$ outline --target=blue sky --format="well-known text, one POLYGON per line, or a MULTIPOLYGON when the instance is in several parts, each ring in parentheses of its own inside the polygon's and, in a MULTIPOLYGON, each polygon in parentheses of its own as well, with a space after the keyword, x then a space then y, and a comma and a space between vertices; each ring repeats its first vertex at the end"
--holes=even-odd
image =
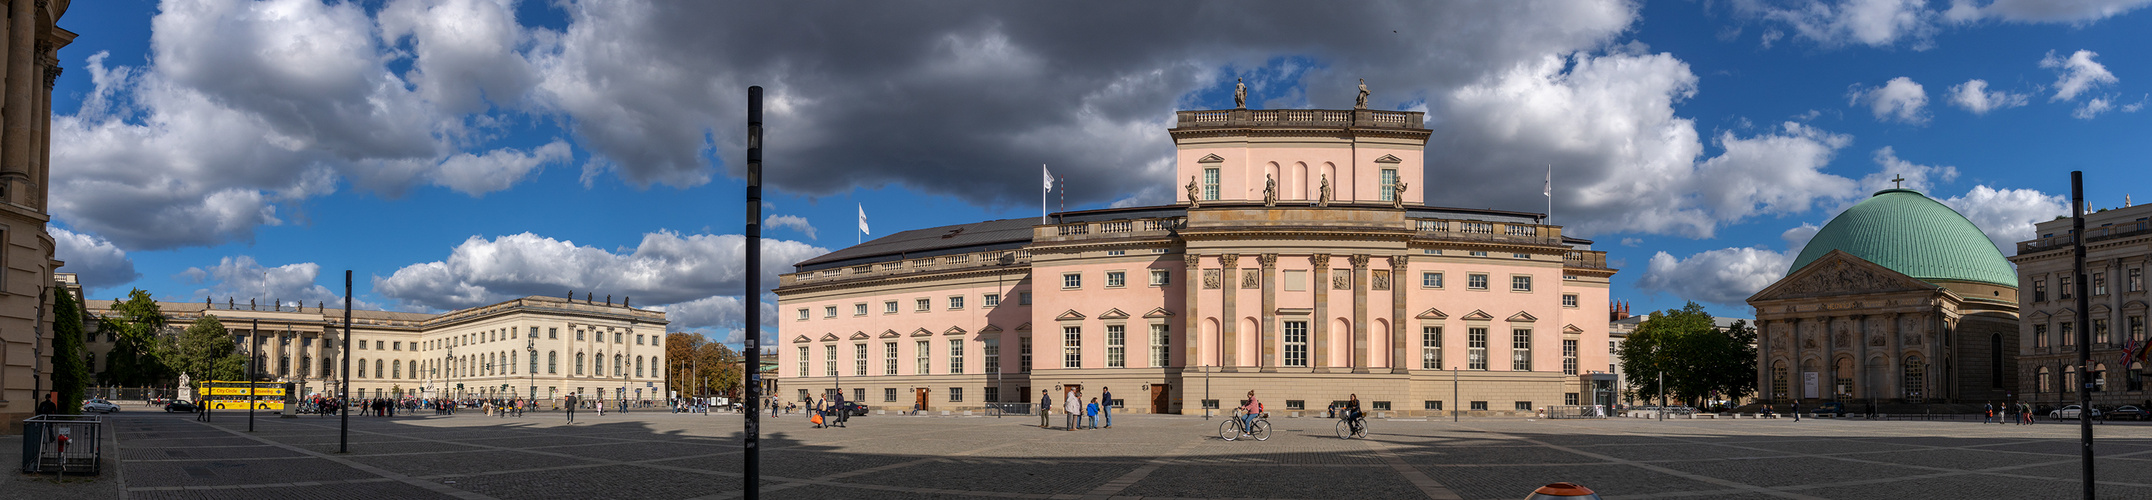
POLYGON ((743 315, 740 164, 746 85, 769 87, 769 208, 767 276, 854 239, 854 206, 865 206, 875 233, 1037 214, 1037 164, 1067 177, 1069 209, 1170 201, 1171 110, 1229 107, 1233 78, 1247 78, 1256 108, 1347 107, 1355 79, 1367 78, 1377 107, 1428 111, 1430 204, 1541 211, 1540 169, 1555 169, 1555 221, 1597 241, 1621 269, 1613 294, 1641 311, 1705 302, 1717 315, 1748 316, 1739 300, 1778 277, 1814 228, 1896 176, 1965 213, 2000 243, 2030 236, 2030 223, 2066 212, 2067 171, 2085 169, 2091 206, 2117 206, 2147 179, 2148 1, 1579 1, 1459 3, 1106 3, 1083 9, 1004 3, 864 6, 854 3, 410 0, 323 4, 315 0, 119 0, 78 4, 58 24, 82 35, 59 53, 64 72, 54 91, 53 204, 61 257, 103 299, 140 287, 166 300, 337 301, 343 269, 355 271, 357 299, 370 307, 440 311, 528 294, 607 293, 671 311, 675 328, 737 341, 743 315))

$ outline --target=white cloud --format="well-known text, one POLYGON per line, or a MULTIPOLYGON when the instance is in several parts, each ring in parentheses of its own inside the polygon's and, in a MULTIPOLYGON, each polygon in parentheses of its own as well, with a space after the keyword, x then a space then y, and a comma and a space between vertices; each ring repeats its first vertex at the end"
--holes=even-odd
POLYGON ((2017 242, 2032 239, 2036 234, 2034 223, 2051 220, 2056 216, 2069 214, 2067 200, 2062 195, 2049 195, 2033 189, 1995 189, 1985 185, 1977 185, 1962 196, 1936 200, 1965 216, 1985 233, 2004 255, 2015 255, 2017 242))
POLYGON ((1868 193, 1901 186, 1892 180, 1901 176, 1904 180, 1903 187, 1931 193, 1937 185, 1954 181, 1959 174, 1954 166, 1934 166, 1917 164, 1898 158, 1893 148, 1888 145, 1873 152, 1872 159, 1879 167, 1878 171, 1863 177, 1860 183, 1860 190, 1868 193))
POLYGON ((2092 119, 2098 115, 2114 109, 2111 99, 2102 97, 2104 98, 2090 98, 2072 112, 2072 116, 2079 119, 2092 119))
MULTIPOLYGON (((209 285, 193 292, 194 297, 181 298, 181 301, 191 301, 197 298, 206 297, 218 303, 233 302, 243 307, 251 300, 265 310, 279 303, 288 306, 301 305, 310 307, 320 304, 333 304, 341 307, 342 296, 317 282, 321 269, 320 265, 310 262, 283 265, 271 268, 259 264, 252 256, 223 257, 217 265, 205 267, 191 267, 173 277, 184 282, 209 285)), ((379 306, 360 300, 354 300, 354 309, 378 309, 379 306)))
MULTIPOLYGON (((1938 13, 1924 7, 1922 0, 1847 0, 1832 2, 1809 0, 1785 2, 1772 2, 1761 0, 1736 0, 1734 7, 1739 14, 1785 25, 1796 36, 1826 46, 1837 46, 1855 44, 1880 47, 1893 45, 1902 40, 1911 40, 1916 49, 1925 48, 1935 31, 1934 20, 1938 13)), ((1767 47, 1773 40, 1768 38, 1764 43, 1767 47)))
POLYGON ((1988 3, 1977 0, 1951 0, 1951 6, 1944 14, 1948 20, 1963 23, 1984 19, 1996 19, 2010 22, 2031 23, 2085 23, 2119 15, 2152 4, 2152 0, 1996 0, 1988 3))
POLYGON ((1950 87, 1947 92, 1949 102, 1977 115, 1982 115, 1994 110, 2025 106, 2031 97, 2027 94, 2002 91, 1987 91, 1988 82, 1980 79, 1973 79, 1964 83, 1950 87))
POLYGON ((802 233, 810 239, 817 239, 816 229, 806 218, 793 215, 769 215, 764 222, 765 226, 773 228, 789 228, 802 233))
POLYGON ((452 113, 474 113, 486 110, 488 100, 504 105, 523 100, 537 80, 536 70, 518 51, 526 36, 514 16, 515 0, 394 0, 381 9, 378 18, 382 37, 392 46, 409 37, 416 56, 413 68, 405 77, 418 89, 420 97, 452 113))
POLYGON ((440 162, 433 183, 473 196, 479 196, 491 192, 505 190, 543 165, 567 162, 572 156, 571 149, 566 142, 557 140, 528 152, 508 148, 496 149, 481 156, 468 153, 457 153, 440 162))
POLYGON ((1701 163, 1687 185, 1696 192, 1720 220, 1731 221, 1754 215, 1803 213, 1820 201, 1844 197, 1854 186, 1852 180, 1821 172, 1838 150, 1850 143, 1852 138, 1787 121, 1779 133, 1740 138, 1726 132, 1716 139, 1725 152, 1701 163))
POLYGON ((107 240, 89 234, 79 233, 52 226, 49 230, 55 241, 55 258, 66 263, 56 271, 76 274, 78 282, 85 290, 87 297, 101 290, 133 281, 141 276, 125 252, 107 240))
POLYGON ((1684 260, 1662 251, 1655 254, 1636 286, 1642 290, 1669 293, 1682 300, 1692 300, 1745 308, 1745 299, 1783 276, 1792 261, 1793 253, 1773 251, 1758 247, 1749 247, 1712 250, 1692 255, 1684 260))
POLYGON ((1922 86, 1906 77, 1898 77, 1890 80, 1880 87, 1868 88, 1856 85, 1849 92, 1849 98, 1856 105, 1867 105, 1878 121, 1895 121, 1914 124, 1924 123, 1927 119, 1924 109, 1927 102, 1927 97, 1922 86))
POLYGON ((1782 232, 1781 237, 1788 249, 1785 253, 1789 255, 1796 256, 1815 235, 1820 232, 1821 227, 1810 223, 1805 223, 1801 225, 1782 232))
POLYGON ((2100 86, 2117 83, 2118 79, 2101 64, 2093 60, 2098 54, 2087 50, 2078 50, 2066 58, 2060 58, 2052 51, 2048 52, 2039 63, 2039 67, 2053 69, 2059 77, 2054 85, 2055 93, 2049 101, 2061 101, 2072 100, 2087 91, 2100 86))
MULTIPOLYGON (((631 252, 619 253, 527 233, 484 239, 473 236, 453 249, 445 260, 405 266, 387 277, 374 277, 373 291, 413 307, 447 309, 477 306, 521 296, 560 296, 569 292, 616 296, 619 301, 634 296, 636 304, 657 306, 686 302, 717 295, 739 295, 744 287, 744 237, 737 235, 683 235, 666 230, 647 234, 631 252)), ((763 285, 774 288, 778 274, 791 271, 791 265, 829 251, 796 241, 763 239, 763 285)))

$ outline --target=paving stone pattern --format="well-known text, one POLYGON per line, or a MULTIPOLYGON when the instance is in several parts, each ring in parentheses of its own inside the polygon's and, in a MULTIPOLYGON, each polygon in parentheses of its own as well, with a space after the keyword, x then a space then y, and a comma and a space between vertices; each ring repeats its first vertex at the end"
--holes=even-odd
MULTIPOLYGON (((1188 416, 1120 415, 1112 429, 1073 431, 1037 429, 1035 419, 877 416, 853 418, 848 428, 812 429, 796 415, 764 419, 761 460, 763 498, 1421 498, 1516 499, 1547 482, 1570 481, 1591 487, 1607 498, 2076 498, 2078 490, 2076 427, 2064 425, 1986 425, 1962 422, 1538 420, 1375 421, 1365 440, 1339 440, 1326 419, 1280 419, 1269 442, 1225 441, 1216 437, 1217 421, 1188 416)), ((119 442, 115 480, 127 499, 496 498, 724 499, 741 497, 742 416, 647 413, 580 415, 572 425, 557 413, 505 419, 478 415, 351 418, 349 453, 338 453, 336 418, 259 419, 251 434, 242 418, 200 423, 185 415, 121 414, 109 419, 119 442)), ((2152 426, 2112 424, 2099 427, 2102 498, 2152 498, 2152 426)))

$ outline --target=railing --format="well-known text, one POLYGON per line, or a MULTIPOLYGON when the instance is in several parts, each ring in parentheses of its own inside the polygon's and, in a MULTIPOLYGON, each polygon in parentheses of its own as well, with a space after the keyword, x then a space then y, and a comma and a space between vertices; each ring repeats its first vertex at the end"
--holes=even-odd
POLYGON ((1609 418, 1611 412, 1606 406, 1578 405, 1559 405, 1546 407, 1545 417, 1549 419, 1600 419, 1609 418))
POLYGON ((1093 237, 1112 238, 1158 236, 1165 236, 1185 226, 1185 218, 1174 217, 1172 218, 1122 219, 1093 222, 1080 222, 1055 225, 1048 229, 1042 228, 1035 232, 1034 241, 1044 241, 1078 239, 1093 237))
POLYGON ((1587 251, 1570 251, 1565 254, 1564 267, 1578 268, 1607 269, 1606 256, 1605 252, 1587 251))
MULTIPOLYGON (((2136 222, 2095 228, 2086 228, 2086 243, 2141 235, 2152 233, 2152 222, 2136 222)), ((2018 243, 2019 254, 2063 248, 2074 244, 2074 235, 2065 234, 2063 235, 2037 239, 2018 243)))
POLYGON ((1197 110, 1177 112, 1177 127, 1184 128, 1280 126, 1370 127, 1423 129, 1424 113, 1403 111, 1294 109, 1278 110, 1236 110, 1197 110))
POLYGON ((1506 243, 1555 246, 1561 244, 1561 239, 1556 228, 1548 226, 1470 221, 1456 221, 1425 219, 1414 219, 1414 226, 1419 238, 1477 242, 1506 243))

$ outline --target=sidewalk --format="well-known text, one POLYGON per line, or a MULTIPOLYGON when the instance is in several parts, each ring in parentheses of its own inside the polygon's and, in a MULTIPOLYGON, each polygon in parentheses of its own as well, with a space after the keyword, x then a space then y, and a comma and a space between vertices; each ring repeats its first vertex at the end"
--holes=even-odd
POLYGON ((9 498, 32 498, 42 500, 85 499, 106 499, 119 498, 121 490, 118 478, 117 449, 110 448, 112 441, 108 440, 102 474, 93 476, 61 476, 49 474, 24 474, 20 472, 21 466, 20 452, 24 435, 0 436, 0 450, 9 458, 3 461, 9 469, 0 475, 0 495, 9 498))

